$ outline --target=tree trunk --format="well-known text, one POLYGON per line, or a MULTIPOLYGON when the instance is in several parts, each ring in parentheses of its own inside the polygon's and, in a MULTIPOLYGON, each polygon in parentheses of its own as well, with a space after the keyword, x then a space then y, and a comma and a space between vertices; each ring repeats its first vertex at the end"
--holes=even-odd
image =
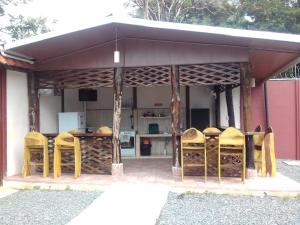
MULTIPOLYGON (((241 63, 240 66, 241 90, 241 94, 243 106, 243 124, 244 132, 248 132, 251 131, 251 117, 252 113, 251 108, 251 76, 250 67, 248 63, 241 63)), ((254 153, 253 138, 250 136, 246 136, 246 168, 251 169, 255 169, 254 160, 254 153)))
POLYGON ((219 86, 215 86, 215 89, 214 87, 216 95, 215 106, 215 113, 216 127, 220 127, 220 91, 219 86))
POLYGON ((171 109, 171 122, 172 134, 173 154, 173 164, 176 168, 180 166, 179 161, 179 151, 180 147, 179 138, 178 134, 180 133, 180 94, 179 73, 179 67, 172 64, 171 69, 171 86, 172 90, 171 109))
POLYGON ((113 105, 114 103, 113 110, 113 141, 112 139, 113 147, 113 164, 117 164, 121 163, 120 146, 120 134, 121 114, 122 97, 123 79, 123 68, 115 68, 114 73, 114 78, 113 83, 114 81, 113 90, 113 105))
POLYGON ((227 110, 228 114, 228 121, 229 127, 235 127, 235 120, 234 109, 233 102, 232 91, 232 87, 226 87, 225 93, 226 97, 227 110))
POLYGON ((36 77, 33 73, 29 73, 28 76, 28 86, 29 112, 29 123, 30 131, 39 131, 39 105, 38 86, 38 81, 36 77))

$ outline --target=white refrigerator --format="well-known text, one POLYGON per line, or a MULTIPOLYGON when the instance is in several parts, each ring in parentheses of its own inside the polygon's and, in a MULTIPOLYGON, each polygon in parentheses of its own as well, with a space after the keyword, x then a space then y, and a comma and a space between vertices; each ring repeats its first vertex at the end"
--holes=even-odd
POLYGON ((85 117, 83 112, 66 112, 62 113, 59 113, 58 116, 59 132, 67 132, 73 130, 78 130, 83 133, 85 133, 85 129, 86 125, 85 121, 85 117))

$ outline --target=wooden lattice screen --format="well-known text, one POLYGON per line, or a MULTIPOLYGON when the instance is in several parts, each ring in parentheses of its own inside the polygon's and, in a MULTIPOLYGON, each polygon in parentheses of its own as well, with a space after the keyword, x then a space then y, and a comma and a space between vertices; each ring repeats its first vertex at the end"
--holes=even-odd
POLYGON ((38 72, 38 81, 40 89, 57 89, 72 88, 105 87, 113 87, 113 74, 114 72, 112 68, 107 69, 93 69, 71 70, 50 71, 42 72, 38 72))
MULTIPOLYGON (((51 71, 37 72, 39 86, 40 89, 61 89, 68 88, 109 87, 113 87, 113 75, 114 71, 112 67, 107 69, 92 69, 70 70, 51 71)), ((224 64, 211 64, 185 65, 179 66, 180 78, 180 84, 188 86, 205 85, 238 85, 240 82, 240 67, 238 63, 228 63, 224 64)), ((146 67, 126 68, 124 79, 124 87, 150 86, 155 86, 170 85, 170 66, 155 66, 151 67, 146 67)))
POLYGON ((156 66, 154 67, 144 67, 132 68, 128 68, 125 73, 124 85, 129 87, 144 86, 156 86, 169 85, 170 83, 170 67, 168 66, 156 66))
POLYGON ((180 74, 180 84, 190 86, 202 84, 203 85, 217 85, 240 84, 240 68, 239 64, 235 63, 228 64, 209 64, 193 65, 179 66, 180 74))

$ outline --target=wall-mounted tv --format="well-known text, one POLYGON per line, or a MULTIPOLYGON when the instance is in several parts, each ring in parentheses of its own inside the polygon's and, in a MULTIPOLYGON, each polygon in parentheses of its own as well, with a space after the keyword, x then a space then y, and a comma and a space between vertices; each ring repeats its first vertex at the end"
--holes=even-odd
POLYGON ((93 89, 79 89, 79 101, 97 101, 97 90, 93 89))

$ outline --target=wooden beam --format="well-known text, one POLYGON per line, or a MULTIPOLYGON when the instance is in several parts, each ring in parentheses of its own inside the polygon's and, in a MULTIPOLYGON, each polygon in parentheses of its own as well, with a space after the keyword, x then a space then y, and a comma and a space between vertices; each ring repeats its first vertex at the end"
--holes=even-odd
MULTIPOLYGON (((243 120, 243 126, 244 132, 248 132, 251 131, 251 118, 252 114, 251 105, 251 72, 249 63, 241 63, 240 66, 241 86, 240 85, 241 91, 242 102, 243 120)), ((254 160, 254 153, 253 138, 247 135, 246 140, 246 167, 249 169, 255 169, 254 160)))
POLYGON ((191 124, 190 113, 190 87, 188 86, 187 85, 185 90, 186 94, 186 127, 187 129, 190 128, 191 124))
POLYGON ((181 103, 180 94, 179 71, 179 67, 175 65, 171 65, 171 87, 172 91, 171 106, 171 124, 172 134, 173 154, 173 166, 176 167, 180 167, 179 161, 180 145, 179 141, 180 125, 180 101, 181 103))
POLYGON ((38 86, 38 82, 35 75, 32 73, 28 73, 28 86, 29 112, 29 125, 30 131, 39 131, 39 105, 38 86))
POLYGON ((112 139, 113 147, 113 163, 116 164, 120 164, 121 162, 121 157, 120 150, 121 152, 120 145, 120 134, 121 116, 122 96, 123 83, 123 79, 124 69, 120 67, 114 69, 113 88, 113 141, 112 139))
POLYGON ((6 91, 6 69, 2 67, 0 67, 0 185, 2 185, 3 178, 6 176, 7 162, 7 112, 6 91))
POLYGON ((228 121, 229 127, 235 127, 235 121, 234 108, 233 104, 232 87, 230 86, 226 86, 225 92, 226 100, 227 109, 228 115, 228 121))

